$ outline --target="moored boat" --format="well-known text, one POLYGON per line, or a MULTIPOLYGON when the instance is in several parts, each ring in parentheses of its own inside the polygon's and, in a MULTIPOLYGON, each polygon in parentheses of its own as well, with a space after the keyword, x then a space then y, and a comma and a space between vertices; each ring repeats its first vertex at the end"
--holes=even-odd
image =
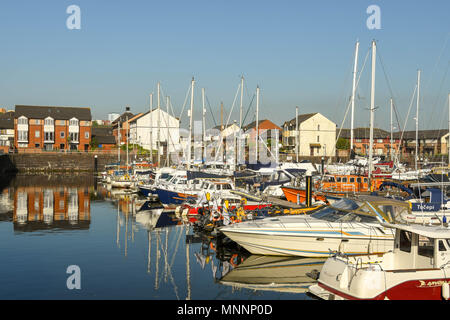
POLYGON ((412 224, 392 224, 384 223, 385 227, 395 229, 395 245, 393 250, 381 255, 371 255, 355 257, 343 257, 337 254, 327 259, 322 269, 317 283, 309 288, 310 293, 322 299, 337 300, 369 299, 374 300, 448 300, 450 296, 450 228, 440 225, 436 226, 412 224))

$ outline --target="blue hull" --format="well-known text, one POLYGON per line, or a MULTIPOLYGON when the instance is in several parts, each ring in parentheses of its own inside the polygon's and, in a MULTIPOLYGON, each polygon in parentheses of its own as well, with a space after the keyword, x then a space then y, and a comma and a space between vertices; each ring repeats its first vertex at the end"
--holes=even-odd
POLYGON ((157 194, 149 187, 138 187, 140 191, 143 195, 147 197, 153 194, 157 194))
POLYGON ((183 193, 168 190, 157 188, 156 187, 155 192, 158 196, 161 203, 168 205, 173 204, 182 204, 189 200, 197 199, 196 198, 196 197, 191 195, 187 195, 183 193))

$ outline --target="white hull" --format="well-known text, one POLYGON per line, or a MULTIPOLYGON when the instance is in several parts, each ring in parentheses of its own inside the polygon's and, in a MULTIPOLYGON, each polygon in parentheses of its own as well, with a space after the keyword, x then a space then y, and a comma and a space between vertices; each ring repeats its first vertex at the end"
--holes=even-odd
POLYGON ((331 238, 329 237, 325 238, 323 234, 310 236, 300 235, 290 235, 286 233, 281 235, 248 233, 223 231, 224 234, 244 248, 252 254, 267 255, 290 256, 313 257, 328 257, 331 251, 340 251, 350 255, 358 254, 377 253, 383 253, 393 248, 393 237, 386 237, 382 239, 372 239, 368 236, 360 236, 356 238, 344 237, 346 238, 336 237, 331 238))

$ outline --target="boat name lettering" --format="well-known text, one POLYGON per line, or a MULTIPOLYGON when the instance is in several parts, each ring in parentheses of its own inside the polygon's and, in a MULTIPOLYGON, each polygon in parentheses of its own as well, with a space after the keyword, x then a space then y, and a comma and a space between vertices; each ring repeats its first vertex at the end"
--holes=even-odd
POLYGON ((437 281, 429 281, 419 280, 420 284, 419 284, 418 288, 433 287, 437 287, 441 286, 445 283, 450 283, 450 281, 439 280, 437 281))

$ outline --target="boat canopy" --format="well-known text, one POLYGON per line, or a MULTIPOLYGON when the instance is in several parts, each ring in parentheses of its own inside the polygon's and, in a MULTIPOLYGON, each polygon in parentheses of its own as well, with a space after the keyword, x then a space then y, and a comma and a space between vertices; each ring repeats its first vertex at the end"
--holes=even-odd
POLYGON ((407 187, 402 184, 390 181, 386 181, 382 183, 379 188, 380 191, 384 190, 387 186, 397 188, 403 191, 408 193, 411 196, 407 197, 410 198, 414 197, 414 193, 413 190, 407 187))

